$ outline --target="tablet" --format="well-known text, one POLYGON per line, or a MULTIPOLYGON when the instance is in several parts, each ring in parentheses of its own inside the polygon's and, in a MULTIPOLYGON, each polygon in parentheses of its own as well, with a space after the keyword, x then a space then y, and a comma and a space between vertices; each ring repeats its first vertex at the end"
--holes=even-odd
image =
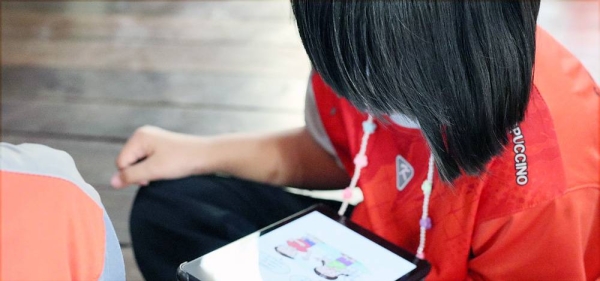
POLYGON ((338 215, 331 209, 323 205, 317 205, 229 244, 192 261, 181 264, 177 272, 178 280, 207 281, 249 280, 322 281, 329 280, 350 281, 367 281, 420 280, 428 274, 430 267, 428 262, 418 259, 413 255, 365 229, 338 215))

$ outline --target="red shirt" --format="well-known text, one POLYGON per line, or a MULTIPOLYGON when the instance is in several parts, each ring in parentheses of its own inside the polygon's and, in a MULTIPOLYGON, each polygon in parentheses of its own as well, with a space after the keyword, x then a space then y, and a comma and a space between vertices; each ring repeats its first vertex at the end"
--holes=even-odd
MULTIPOLYGON (((461 176, 450 187, 435 176, 429 211, 434 227, 427 232, 425 254, 432 266, 428 280, 482 279, 575 280, 600 278, 600 169, 599 114, 600 92, 590 76, 575 58, 543 30, 538 30, 534 85, 525 120, 514 129, 505 151, 490 162, 486 173, 478 177, 461 176)), ((355 208, 352 220, 405 249, 415 252, 419 242, 419 221, 422 209, 423 195, 420 186, 427 174, 427 163, 430 152, 420 130, 401 127, 391 122, 379 123, 377 129, 370 139, 367 149, 369 164, 362 172, 358 185, 364 194, 364 201, 355 208), (399 168, 398 155, 413 168, 413 176, 400 192, 398 186, 399 168)), ((337 97, 316 73, 312 78, 312 86, 321 121, 337 155, 350 175, 355 170, 352 160, 359 150, 363 122, 368 117, 353 107, 347 100, 337 97)))

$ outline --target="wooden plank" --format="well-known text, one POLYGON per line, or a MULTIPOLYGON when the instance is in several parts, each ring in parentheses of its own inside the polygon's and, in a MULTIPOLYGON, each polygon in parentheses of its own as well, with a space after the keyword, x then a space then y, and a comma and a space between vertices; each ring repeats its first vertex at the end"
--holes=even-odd
POLYGON ((239 74, 245 74, 261 76, 303 78, 310 70, 310 64, 302 48, 290 48, 263 46, 229 46, 207 45, 172 45, 164 44, 151 46, 143 43, 101 42, 58 40, 31 40, 12 39, 2 42, 2 58, 4 66, 19 66, 30 65, 50 67, 59 67, 83 69, 111 69, 137 71, 149 70, 154 71, 200 71, 216 73, 239 74))
POLYGON ((41 2, 27 1, 2 1, 2 11, 35 11, 47 13, 96 15, 97 14, 105 15, 118 14, 131 14, 137 16, 164 16, 176 15, 180 17, 191 16, 212 19, 238 19, 247 20, 278 21, 291 19, 291 14, 289 1, 283 0, 270 1, 240 0, 233 1, 229 0, 223 1, 217 1, 127 1, 45 1, 41 2))
POLYGON ((139 72, 110 70, 86 70, 60 69, 37 67, 2 67, 2 101, 41 99, 58 101, 64 100, 95 103, 99 102, 110 103, 127 103, 174 107, 193 108, 211 107, 213 108, 226 107, 230 109, 257 110, 300 113, 304 107, 304 99, 308 76, 307 72, 305 79, 275 79, 256 77, 245 75, 217 75, 210 73, 166 72, 143 71, 139 72))
MULTIPOLYGON (((272 21, 263 19, 223 18, 206 18, 193 15, 181 16, 175 15, 157 16, 137 16, 130 14, 96 14, 52 13, 15 10, 10 10, 2 14, 2 36, 3 40, 36 38, 41 39, 101 40, 110 41, 145 41, 155 43, 159 42, 182 43, 188 44, 192 43, 215 44, 239 44, 261 46, 267 45, 272 46, 301 47, 301 42, 294 23, 290 18, 272 21)), ((281 13, 289 14, 289 11, 282 10, 281 13)))
POLYGON ((126 272, 126 280, 131 281, 143 281, 144 279, 135 261, 133 250, 131 247, 124 247, 126 248, 122 248, 122 251, 125 264, 126 272))
MULTIPOLYGON (((244 73, 256 75, 271 75, 275 77, 303 77, 309 70, 309 64, 290 17, 289 5, 278 2, 232 3, 190 3, 192 7, 198 7, 198 13, 191 13, 187 3, 175 3, 168 16, 158 17, 152 15, 139 17, 129 13, 114 13, 112 3, 104 3, 107 13, 89 14, 72 11, 97 4, 87 2, 82 4, 53 3, 62 7, 62 12, 44 15, 26 10, 35 9, 36 5, 9 5, 3 11, 2 33, 6 36, 2 43, 3 65, 36 65, 60 67, 142 70, 202 70, 223 73, 244 73), (84 38, 90 40, 76 40, 84 38)), ((143 11, 154 3, 140 3, 143 11)), ((133 4, 125 11, 136 10, 137 4, 133 4)))
POLYGON ((157 106, 136 106, 116 104, 95 104, 64 101, 46 101, 42 98, 33 100, 23 101, 14 100, 2 102, 2 127, 3 133, 17 132, 30 132, 42 134, 113 138, 123 142, 137 128, 143 125, 149 124, 180 132, 204 135, 210 135, 243 131, 250 132, 260 132, 278 130, 294 127, 302 126, 304 122, 302 113, 274 113, 255 111, 228 111, 208 108, 200 110, 196 109, 168 108, 157 106))
POLYGON ((124 246, 131 246, 131 239, 129 229, 129 219, 132 206, 138 187, 131 187, 124 190, 115 190, 106 186, 97 187, 98 193, 99 193, 106 210, 111 220, 120 243, 124 246))
MULTIPOLYGON (((106 8, 110 12, 97 14, 75 13, 68 9, 63 13, 51 14, 38 25, 46 21, 47 25, 25 31, 21 27, 35 22, 30 15, 23 15, 27 11, 22 9, 9 9, 3 17, 3 35, 20 34, 25 37, 30 32, 38 33, 37 36, 53 38, 74 38, 99 36, 110 37, 111 29, 118 38, 130 38, 139 40, 153 37, 167 39, 194 40, 205 40, 227 44, 227 42, 254 42, 258 44, 266 42, 270 45, 275 45, 290 41, 296 42, 295 46, 300 46, 298 39, 287 17, 274 17, 289 29, 274 29, 266 26, 240 23, 249 18, 258 21, 258 17, 250 16, 259 11, 271 11, 271 16, 284 14, 288 6, 278 2, 267 1, 249 4, 245 6, 243 2, 222 4, 204 3, 197 7, 198 16, 191 11, 183 12, 181 7, 187 7, 185 3, 174 4, 176 8, 168 9, 174 15, 182 17, 182 19, 173 19, 171 24, 168 18, 152 18, 148 16, 139 19, 114 12, 114 10, 133 11, 154 10, 157 6, 135 3, 131 6, 106 8), (15 18, 25 20, 22 24, 11 24, 15 18), (102 16, 108 17, 113 20, 102 21, 102 16), (255 9, 244 9, 239 7, 259 7, 255 9), (272 5, 271 9, 262 7, 272 5), (180 29, 176 27, 180 25, 184 25, 180 29), (202 12, 203 8, 210 10, 202 12)), ((600 4, 596 1, 549 1, 543 3, 538 23, 546 28, 581 59, 596 79, 600 79, 600 62, 597 51, 600 47, 600 20, 597 12, 600 4)), ((93 6, 93 4, 75 3, 75 11, 79 9, 86 10, 86 5, 93 6)), ((111 7, 112 3, 104 3, 111 7)), ((266 15, 266 19, 273 18, 266 15)))

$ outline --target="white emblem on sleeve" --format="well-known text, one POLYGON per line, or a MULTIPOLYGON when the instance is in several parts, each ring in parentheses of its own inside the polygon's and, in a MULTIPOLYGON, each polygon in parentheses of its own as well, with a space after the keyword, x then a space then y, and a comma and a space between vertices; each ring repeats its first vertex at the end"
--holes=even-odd
POLYGON ((403 156, 398 155, 396 158, 397 183, 397 189, 400 191, 404 190, 404 189, 408 184, 413 177, 414 175, 414 169, 407 160, 402 157, 403 156))

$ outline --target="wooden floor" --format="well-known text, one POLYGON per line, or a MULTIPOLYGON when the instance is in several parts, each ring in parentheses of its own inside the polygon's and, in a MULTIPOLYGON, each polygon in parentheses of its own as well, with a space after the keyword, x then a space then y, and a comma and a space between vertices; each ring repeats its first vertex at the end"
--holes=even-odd
MULTIPOLYGON (((2 2, 1 23, 2 94, 1 99, 2 140, 13 143, 34 142, 65 150, 73 156, 84 178, 99 191, 116 228, 126 260, 129 280, 142 280, 133 260, 127 226, 128 215, 136 188, 119 191, 112 190, 107 183, 114 171, 114 159, 124 141, 138 126, 150 124, 181 132, 205 135, 242 131, 267 131, 303 125, 302 115, 304 91, 310 66, 295 30, 287 0, 267 1, 158 2, 2 2)), ((598 1, 543 1, 540 22, 583 61, 596 79, 600 81, 600 6, 598 1)))

